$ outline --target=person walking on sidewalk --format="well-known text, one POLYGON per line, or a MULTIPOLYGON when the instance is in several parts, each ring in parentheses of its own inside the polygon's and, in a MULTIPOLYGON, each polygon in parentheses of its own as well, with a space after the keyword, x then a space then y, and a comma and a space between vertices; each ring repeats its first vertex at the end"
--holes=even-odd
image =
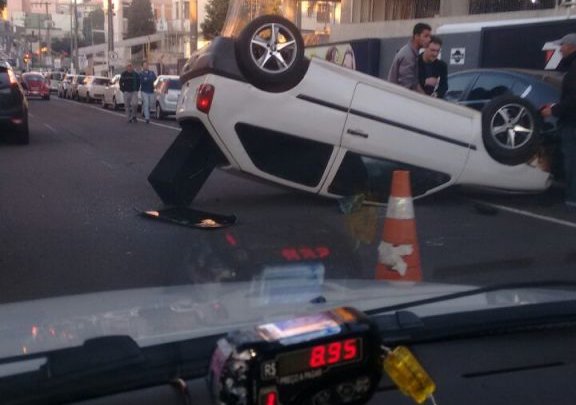
POLYGON ((138 93, 140 89, 140 77, 138 73, 134 71, 132 63, 128 63, 125 71, 121 75, 119 85, 120 83, 120 89, 123 94, 125 111, 129 122, 137 123, 136 113, 138 106, 138 93))
POLYGON ((142 110, 146 123, 149 123, 150 119, 150 108, 155 104, 154 83, 157 78, 156 74, 150 70, 147 62, 144 62, 142 66, 143 69, 140 75, 142 103, 142 110))
POLYGON ((560 51, 563 57, 558 69, 566 72, 562 82, 560 99, 557 103, 546 106, 541 109, 541 113, 544 118, 553 116, 558 118, 558 123, 561 147, 564 160, 564 173, 566 182, 565 199, 565 204, 571 209, 576 209, 576 33, 571 33, 556 41, 556 44, 560 45, 560 51))

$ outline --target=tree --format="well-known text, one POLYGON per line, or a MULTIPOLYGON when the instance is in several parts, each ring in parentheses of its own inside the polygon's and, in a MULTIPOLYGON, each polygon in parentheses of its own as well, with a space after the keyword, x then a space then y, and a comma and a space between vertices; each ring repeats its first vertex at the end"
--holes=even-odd
MULTIPOLYGON (((126 14, 128 22, 127 38, 133 38, 141 36, 151 35, 156 32, 156 28, 150 0, 133 0, 129 7, 126 10, 126 14)), ((132 47, 132 53, 135 54, 143 51, 144 47, 141 45, 132 47)))
POLYGON ((104 32, 94 32, 94 30, 104 30, 104 21, 105 17, 103 9, 97 9, 91 12, 90 12, 88 16, 84 18, 83 27, 83 34, 84 38, 88 43, 93 44, 100 44, 105 42, 105 37, 104 32))
POLYGON ((219 35, 223 27, 228 10, 229 0, 209 0, 205 7, 206 15, 204 22, 200 25, 205 39, 209 40, 219 35))
POLYGON ((127 11, 128 28, 127 31, 127 38, 131 38, 153 34, 156 32, 156 28, 150 0, 133 0, 127 11))

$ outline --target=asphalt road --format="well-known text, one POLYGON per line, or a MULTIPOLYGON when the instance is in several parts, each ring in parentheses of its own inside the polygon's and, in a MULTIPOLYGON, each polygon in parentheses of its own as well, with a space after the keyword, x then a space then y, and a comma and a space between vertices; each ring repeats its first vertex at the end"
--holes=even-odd
MULTIPOLYGON (((261 273, 265 266, 288 261, 294 264, 322 258, 329 278, 373 278, 384 214, 384 208, 370 209, 353 218, 341 212, 336 202, 215 171, 193 204, 194 208, 238 216, 238 223, 227 230, 203 231, 141 218, 137 212, 163 206, 145 179, 178 133, 176 121, 128 124, 122 113, 104 110, 99 106, 60 100, 54 97, 49 101, 31 101, 31 143, 27 147, 0 143, 0 302, 6 302, 106 290, 226 280, 250 280, 261 273), (359 232, 351 232, 350 223, 364 219, 359 232)), ((493 195, 454 189, 415 202, 424 280, 460 284, 488 284, 504 282, 561 279, 576 280, 576 213, 566 211, 561 201, 561 189, 556 187, 543 194, 528 196, 493 195)))

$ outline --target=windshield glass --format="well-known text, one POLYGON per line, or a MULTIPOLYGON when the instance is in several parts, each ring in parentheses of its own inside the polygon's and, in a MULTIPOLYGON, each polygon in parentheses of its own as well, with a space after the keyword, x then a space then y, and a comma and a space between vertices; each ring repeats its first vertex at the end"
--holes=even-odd
POLYGON ((182 86, 180 80, 169 80, 167 86, 168 89, 171 90, 180 90, 182 86))
MULTIPOLYGON (((198 36, 213 42, 191 55, 190 21, 179 17, 191 14, 189 2, 152 2, 151 33, 135 35, 126 12, 111 16, 96 1, 82 7, 77 55, 62 22, 55 21, 52 48, 44 50, 37 28, 11 30, 20 45, 13 52, 26 81, 45 79, 34 72, 63 70, 74 84, 6 86, 10 78, 0 72, 0 307, 0 358, 81 345, 95 336, 129 335, 144 346, 215 334, 271 318, 348 305, 367 311, 401 305, 501 284, 513 287, 459 296, 457 300, 426 302, 406 309, 423 316, 573 300, 576 278, 576 216, 569 188, 572 176, 561 141, 565 123, 576 123, 576 108, 549 107, 562 99, 564 73, 544 68, 562 56, 552 43, 566 25, 530 37, 528 57, 512 39, 502 46, 494 29, 443 34, 437 27, 447 18, 465 22, 476 17, 499 22, 519 17, 514 13, 443 16, 433 0, 424 7, 392 6, 392 2, 360 1, 231 0, 220 31, 198 17, 198 36), (428 51, 404 78, 394 62, 398 50, 416 57, 406 46, 419 19, 429 21, 442 41, 428 51), (114 17, 114 48, 106 46, 105 15, 114 17), (18 115, 8 115, 6 100, 18 100, 18 115), (322 41, 308 47, 307 34, 322 41)), ((524 38, 527 21, 502 31, 524 38)))

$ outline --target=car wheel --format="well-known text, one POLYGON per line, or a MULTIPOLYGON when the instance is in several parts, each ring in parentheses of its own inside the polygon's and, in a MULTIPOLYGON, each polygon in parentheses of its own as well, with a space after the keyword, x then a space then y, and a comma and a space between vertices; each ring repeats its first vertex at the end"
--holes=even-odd
POLYGON ((236 55, 240 68, 250 83, 263 90, 276 92, 288 90, 298 84, 304 76, 308 65, 307 61, 304 57, 304 42, 301 34, 295 25, 282 17, 274 15, 265 15, 255 19, 247 25, 236 40, 236 55))
POLYGON ((493 159, 503 164, 512 166, 525 163, 536 154, 540 141, 540 132, 542 125, 540 115, 536 109, 527 101, 519 97, 506 95, 491 100, 482 110, 482 131, 483 141, 487 151, 493 159))
POLYGON ((163 120, 165 116, 163 112, 159 103, 156 103, 155 112, 155 116, 157 120, 163 120))

